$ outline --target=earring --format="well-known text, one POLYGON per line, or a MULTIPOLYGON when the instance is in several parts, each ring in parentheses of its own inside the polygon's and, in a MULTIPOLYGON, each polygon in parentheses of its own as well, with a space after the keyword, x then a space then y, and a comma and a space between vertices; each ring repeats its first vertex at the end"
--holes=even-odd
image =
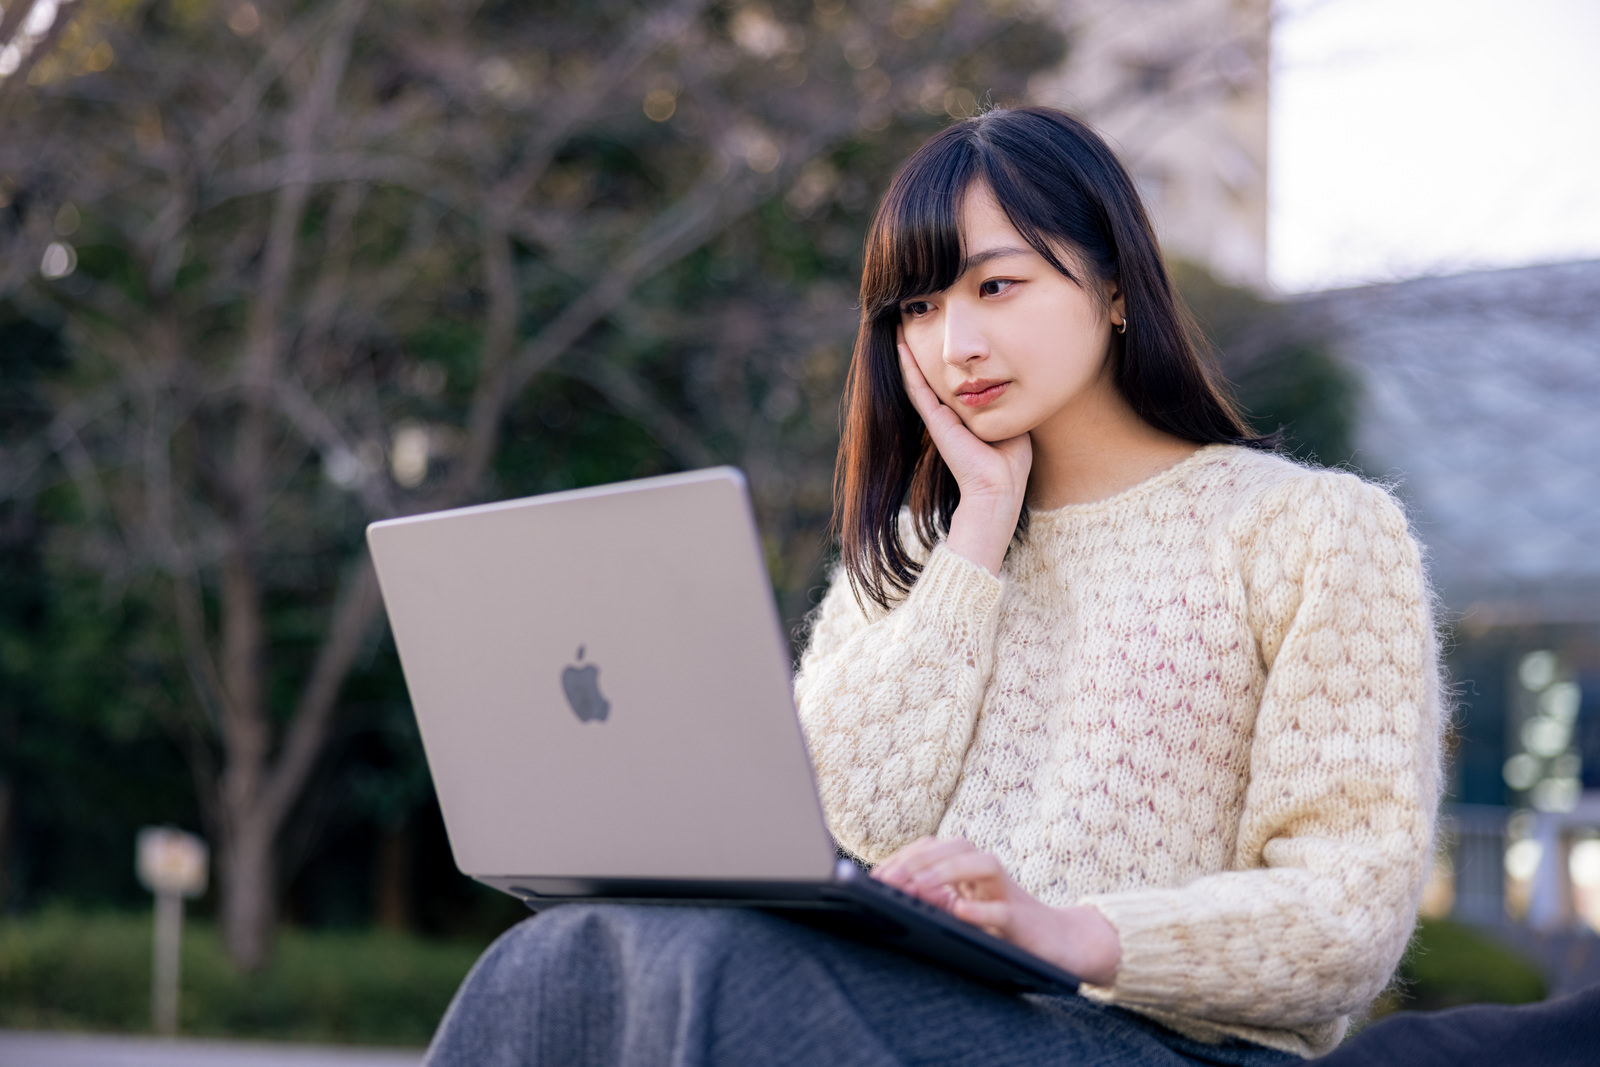
POLYGON ((1114 324, 1118 334, 1121 335, 1125 335, 1128 327, 1128 321, 1126 316, 1119 322, 1114 324))

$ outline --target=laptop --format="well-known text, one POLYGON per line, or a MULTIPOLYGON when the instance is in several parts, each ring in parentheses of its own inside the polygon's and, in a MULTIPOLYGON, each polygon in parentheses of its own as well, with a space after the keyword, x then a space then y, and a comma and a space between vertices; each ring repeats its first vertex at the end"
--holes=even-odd
POLYGON ((1078 988, 1076 976, 872 877, 838 851, 826 827, 793 698, 790 664, 743 475, 733 468, 717 468, 377 522, 368 527, 368 541, 455 861, 462 872, 537 909, 572 901, 696 903, 763 908, 851 937, 873 940, 1005 989, 1065 993, 1078 988))

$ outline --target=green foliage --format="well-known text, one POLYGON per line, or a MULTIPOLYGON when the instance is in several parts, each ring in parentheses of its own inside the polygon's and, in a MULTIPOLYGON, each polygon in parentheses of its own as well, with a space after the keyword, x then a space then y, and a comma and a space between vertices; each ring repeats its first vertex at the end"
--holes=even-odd
MULTIPOLYGON (((180 1031, 187 1035, 397 1045, 425 1045, 459 983, 484 945, 479 942, 431 942, 401 934, 282 931, 272 965, 256 976, 242 977, 228 964, 213 926, 201 920, 185 925, 181 968, 180 1031)), ((0 1028, 144 1031, 150 1026, 151 918, 147 913, 80 912, 54 908, 0 925, 0 1028)))
POLYGON ((1329 465, 1349 465, 1353 460, 1355 449, 1353 437, 1360 383, 1351 369, 1334 357, 1326 346, 1315 341, 1287 342, 1277 347, 1243 371, 1237 380, 1238 395, 1252 422, 1264 432, 1283 427, 1292 453, 1329 465))
POLYGON ((1393 982, 1376 1001, 1358 1025, 1365 1026, 1397 1011, 1436 1011, 1469 1004, 1482 1003, 1516 1005, 1543 1000, 1547 991, 1544 979, 1530 962, 1477 929, 1445 919, 1422 919, 1393 982))
POLYGON ((1446 920, 1424 919, 1400 970, 1402 1000, 1398 1007, 1407 1010, 1435 1010, 1472 1003, 1522 1004, 1542 1000, 1546 992, 1545 982, 1537 970, 1523 958, 1470 927, 1446 920))
POLYGON ((198 817, 188 774, 163 725, 181 692, 161 630, 150 626, 152 610, 142 583, 115 589, 98 576, 67 568, 42 553, 36 531, 63 510, 73 511, 77 498, 56 491, 21 507, 0 502, 0 788, 6 794, 0 808, 0 899, 0 911, 30 907, 46 887, 52 896, 83 902, 129 902, 143 895, 133 881, 133 837, 142 824, 173 823, 197 829, 198 817))
POLYGON ((1259 434, 1283 430, 1285 447, 1293 455, 1329 466, 1352 465, 1355 453, 1354 434, 1360 397, 1360 382, 1354 371, 1334 356, 1328 343, 1301 321, 1293 305, 1268 300, 1248 290, 1228 285, 1196 265, 1180 262, 1173 267, 1174 279, 1208 341, 1213 345, 1247 419, 1259 434))
MULTIPOLYGON (((173 662, 145 581, 133 574, 98 573, 45 550, 47 530, 72 531, 76 541, 94 552, 94 541, 82 535, 96 500, 60 480, 32 496, 0 498, 0 911, 30 907, 46 885, 54 897, 83 902, 130 902, 141 896, 132 871, 132 838, 141 824, 176 823, 194 828, 197 817, 188 774, 162 726, 183 684, 172 677, 173 662)), ((48 394, 70 368, 61 332, 0 301, 0 354, 4 359, 4 386, 0 392, 0 453, 27 460, 30 435, 40 433, 49 418, 48 394)), ((0 463, 0 484, 13 473, 0 463)))

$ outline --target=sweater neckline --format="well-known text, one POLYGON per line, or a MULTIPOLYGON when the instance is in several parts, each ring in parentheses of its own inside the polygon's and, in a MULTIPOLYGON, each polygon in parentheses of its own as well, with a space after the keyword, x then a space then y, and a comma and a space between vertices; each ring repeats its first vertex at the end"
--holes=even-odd
POLYGON ((1029 523, 1059 521, 1116 509, 1183 478, 1192 470, 1231 453, 1240 446, 1223 443, 1215 443, 1202 446, 1188 456, 1139 482, 1100 500, 1071 503, 1047 510, 1029 510, 1029 523))

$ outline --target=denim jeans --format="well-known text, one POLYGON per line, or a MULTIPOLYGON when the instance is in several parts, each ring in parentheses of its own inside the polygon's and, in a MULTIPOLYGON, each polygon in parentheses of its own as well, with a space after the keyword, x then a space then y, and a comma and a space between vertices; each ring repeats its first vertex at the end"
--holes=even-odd
POLYGON ((1075 996, 1010 995, 883 948, 834 937, 774 916, 743 909, 568 904, 517 925, 488 948, 459 989, 429 1049, 425 1067, 583 1067, 587 1065, 746 1067, 888 1067, 892 1065, 973 1065, 1027 1067, 1038 1065, 1229 1065, 1237 1067, 1304 1062, 1295 1056, 1242 1041, 1214 1045, 1193 1041, 1138 1016, 1075 996))

